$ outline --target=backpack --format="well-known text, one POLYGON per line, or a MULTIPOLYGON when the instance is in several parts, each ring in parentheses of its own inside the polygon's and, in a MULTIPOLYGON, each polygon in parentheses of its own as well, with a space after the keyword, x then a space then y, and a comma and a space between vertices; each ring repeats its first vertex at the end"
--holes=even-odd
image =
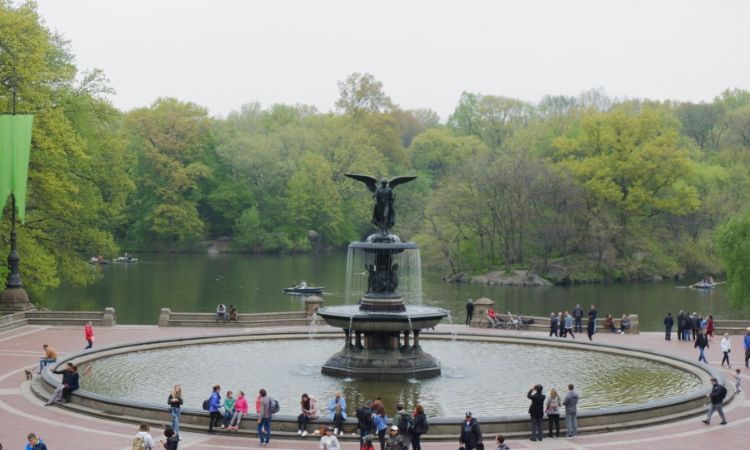
POLYGON ((400 417, 396 424, 398 427, 400 433, 410 435, 413 431, 413 420, 410 414, 406 413, 402 412, 397 413, 400 417))
POLYGON ((279 412, 280 410, 280 406, 278 400, 271 398, 270 397, 269 404, 270 408, 270 412, 271 414, 275 414, 279 412))
POLYGON ((145 450, 146 448, 145 439, 141 436, 136 436, 133 441, 132 446, 132 450, 145 450))
POLYGON ((208 411, 209 409, 209 405, 210 401, 211 400, 207 399, 203 401, 202 405, 202 409, 208 411))
POLYGON ((366 406, 362 406, 356 411, 356 415, 360 429, 367 430, 371 430, 373 427, 373 415, 370 409, 366 406))
POLYGON ((727 390, 724 386, 720 385, 719 386, 720 388, 718 397, 721 402, 724 400, 727 394, 727 390))

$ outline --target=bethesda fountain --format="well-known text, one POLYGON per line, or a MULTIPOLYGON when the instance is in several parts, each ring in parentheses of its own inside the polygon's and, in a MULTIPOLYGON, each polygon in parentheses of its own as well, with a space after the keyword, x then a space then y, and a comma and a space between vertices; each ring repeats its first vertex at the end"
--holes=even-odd
POLYGON ((343 329, 345 338, 343 348, 328 359, 321 369, 324 374, 365 379, 379 379, 383 380, 434 377, 441 373, 439 361, 421 349, 419 338, 420 330, 434 328, 448 313, 445 309, 439 308, 405 304, 404 293, 421 299, 421 271, 418 245, 410 242, 401 242, 400 238, 388 231, 395 225, 394 188, 399 185, 414 180, 416 176, 403 176, 378 180, 370 176, 357 174, 345 174, 346 176, 364 183, 372 194, 375 201, 372 222, 380 230, 363 241, 353 242, 348 246, 347 289, 363 293, 356 305, 333 306, 321 308, 318 313, 329 325, 343 329), (359 283, 360 289, 356 289, 356 275, 366 276, 366 282, 359 283), (406 289, 398 289, 406 282, 411 286, 406 289))

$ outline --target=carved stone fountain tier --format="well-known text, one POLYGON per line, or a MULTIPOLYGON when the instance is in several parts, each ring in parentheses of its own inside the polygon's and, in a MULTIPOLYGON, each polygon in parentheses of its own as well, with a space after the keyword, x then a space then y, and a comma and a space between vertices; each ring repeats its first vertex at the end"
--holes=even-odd
MULTIPOLYGON (((405 252, 414 252, 418 261, 418 246, 413 243, 401 243, 396 235, 373 235, 365 242, 350 243, 349 252, 359 254, 364 266, 359 268, 347 267, 348 271, 365 269, 367 284, 366 291, 357 304, 322 308, 318 313, 330 326, 343 328, 345 338, 344 347, 323 365, 322 372, 329 375, 342 376, 364 379, 377 379, 386 380, 412 378, 426 378, 440 375, 440 364, 435 358, 422 350, 418 339, 421 330, 435 327, 448 314, 444 309, 417 305, 405 305, 403 296, 398 292, 399 272, 411 273, 411 276, 421 277, 418 263, 416 268, 400 267, 395 258, 405 252)), ((401 258, 401 265, 408 264, 409 258, 401 258)))

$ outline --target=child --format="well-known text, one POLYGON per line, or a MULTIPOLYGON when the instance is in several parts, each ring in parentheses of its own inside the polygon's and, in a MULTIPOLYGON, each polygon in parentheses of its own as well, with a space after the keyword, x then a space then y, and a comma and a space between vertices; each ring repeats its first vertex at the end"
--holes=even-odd
POLYGON ((374 450, 373 443, 373 436, 371 435, 367 435, 362 445, 361 450, 374 450))
POLYGON ((741 393, 742 391, 740 387, 741 381, 741 373, 740 369, 736 369, 735 378, 735 385, 736 391, 737 393, 741 393))
POLYGON ((497 445, 496 450, 510 450, 510 449, 504 442, 504 436, 502 435, 497 435, 496 439, 496 443, 497 445))

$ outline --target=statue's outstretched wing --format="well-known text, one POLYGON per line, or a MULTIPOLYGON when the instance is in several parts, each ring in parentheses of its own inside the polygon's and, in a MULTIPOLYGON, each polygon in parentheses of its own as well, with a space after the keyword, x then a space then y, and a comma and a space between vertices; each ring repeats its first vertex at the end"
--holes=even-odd
POLYGON ((398 176, 389 180, 389 187, 394 188, 400 184, 406 183, 411 181, 417 178, 417 176, 398 176))
POLYGON ((350 178, 363 182, 367 187, 370 192, 375 193, 376 189, 377 179, 370 176, 359 174, 353 174, 345 173, 344 175, 350 178))

